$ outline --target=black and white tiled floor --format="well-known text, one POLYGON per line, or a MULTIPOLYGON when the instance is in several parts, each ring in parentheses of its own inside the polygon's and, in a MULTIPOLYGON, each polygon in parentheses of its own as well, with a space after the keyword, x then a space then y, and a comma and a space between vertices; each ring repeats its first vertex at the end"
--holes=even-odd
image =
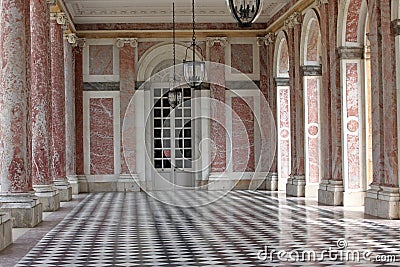
MULTIPOLYGON (((212 204, 189 208, 164 204, 142 192, 138 193, 104 193, 90 194, 82 201, 19 262, 16 266, 173 266, 344 266, 400 266, 400 222, 375 219, 364 219, 361 212, 347 212, 342 208, 319 207, 314 203, 304 205, 302 200, 290 199, 267 192, 234 191, 212 204), (287 255, 304 251, 315 251, 318 257, 325 250, 337 248, 337 241, 341 239, 348 242, 347 252, 358 252, 371 251, 371 261, 335 261, 325 255, 324 260, 289 262, 279 259, 276 252, 272 258, 267 257, 263 258, 266 245, 269 252, 283 250, 287 255), (397 263, 386 263, 375 261, 377 256, 385 256, 392 260, 391 255, 396 257, 397 263)), ((184 206, 190 206, 221 193, 218 192, 193 191, 182 191, 178 192, 157 192, 160 199, 171 199, 184 206)))

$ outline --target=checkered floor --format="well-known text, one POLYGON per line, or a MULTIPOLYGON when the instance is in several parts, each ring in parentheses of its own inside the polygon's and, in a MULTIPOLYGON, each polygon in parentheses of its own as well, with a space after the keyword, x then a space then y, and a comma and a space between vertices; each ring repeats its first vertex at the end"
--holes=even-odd
POLYGON ((17 266, 166 266, 339 266, 398 266, 400 259, 400 222, 374 219, 364 219, 361 212, 347 212, 342 208, 318 207, 315 202, 305 205, 302 200, 290 199, 267 192, 233 191, 212 204, 187 208, 180 206, 192 206, 207 199, 214 199, 220 192, 190 191, 179 192, 158 192, 158 198, 172 200, 178 205, 168 205, 143 193, 104 193, 90 194, 57 226, 51 231, 19 262, 17 266), (370 260, 357 261, 355 257, 347 256, 348 261, 344 262, 345 254, 362 255, 364 251, 370 260), (341 239, 348 244, 347 248, 340 250, 336 242, 341 239), (310 261, 307 256, 304 252, 314 251, 317 256, 310 261), (393 260, 392 256, 396 257, 397 263, 386 263, 393 260), (335 250, 330 258, 327 251, 335 250), (291 260, 298 254, 296 261, 291 260))

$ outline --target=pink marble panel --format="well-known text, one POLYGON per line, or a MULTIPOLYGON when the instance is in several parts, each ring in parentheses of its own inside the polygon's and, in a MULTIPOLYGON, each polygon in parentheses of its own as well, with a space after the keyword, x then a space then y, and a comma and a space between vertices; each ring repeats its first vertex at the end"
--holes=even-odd
POLYGON ((90 45, 89 48, 89 74, 92 75, 113 75, 113 46, 111 45, 90 45))
POLYGON ((139 42, 138 45, 138 59, 140 60, 147 51, 154 46, 160 43, 161 42, 139 42))
POLYGON ((232 112, 235 113, 232 117, 232 133, 233 169, 234 172, 255 172, 254 142, 254 115, 253 113, 254 101, 253 97, 247 97, 243 98, 237 97, 232 97, 232 112))
POLYGON ((309 30, 309 34, 307 42, 307 61, 312 61, 316 62, 319 61, 319 55, 318 46, 320 38, 320 32, 319 23, 315 20, 314 19, 311 23, 309 30))
POLYGON ((121 144, 121 174, 129 174, 129 171, 136 172, 136 144, 135 137, 136 139, 135 130, 135 119, 134 109, 130 109, 128 113, 126 113, 129 104, 135 92, 135 49, 126 43, 120 50, 120 114, 121 126, 124 126, 123 132, 125 133, 121 139, 125 144, 121 144), (127 124, 123 125, 124 119, 127 124))
POLYGON ((279 88, 279 106, 280 110, 279 119, 279 126, 278 133, 281 139, 279 143, 280 155, 281 167, 279 171, 281 173, 281 177, 285 178, 289 178, 291 168, 290 155, 290 109, 289 102, 290 104, 289 92, 289 88, 279 88))
MULTIPOLYGON (((248 74, 252 74, 253 72, 253 45, 251 44, 231 44, 231 67, 238 70, 243 73, 248 74)), ((236 72, 232 69, 232 73, 236 72)))
POLYGON ((359 22, 360 10, 362 2, 362 0, 351 0, 349 5, 347 17, 346 30, 346 41, 349 42, 357 42, 358 40, 358 32, 359 22))
POLYGON ((113 140, 114 136, 113 131, 113 98, 91 98, 90 101, 90 173, 93 175, 97 175, 114 174, 114 144, 113 140))
POLYGON ((279 74, 288 74, 289 70, 289 54, 288 45, 286 39, 284 39, 281 44, 281 48, 278 66, 279 66, 279 74))
POLYGON ((320 155, 319 148, 319 139, 317 138, 308 138, 308 156, 309 154, 308 160, 309 164, 308 168, 309 176, 309 182, 314 183, 318 183, 320 179, 319 178, 319 167, 320 163, 319 156, 320 155))
MULTIPOLYGON (((349 183, 348 187, 352 189, 360 188, 361 171, 360 146, 361 146, 360 141, 359 124, 357 120, 350 120, 347 126, 347 130, 351 132, 352 134, 347 135, 347 145, 348 177, 349 183)), ((359 83, 358 70, 359 64, 355 63, 346 63, 346 97, 347 117, 351 116, 360 119, 359 114, 359 83)))
POLYGON ((307 153, 308 157, 308 176, 309 182, 314 183, 318 183, 320 179, 319 178, 320 151, 319 140, 319 103, 318 82, 318 78, 316 77, 314 78, 307 78, 306 82, 306 86, 308 111, 307 117, 308 117, 308 149, 307 153), (311 127, 309 124, 312 124, 311 127))
MULTIPOLYGON (((211 115, 210 130, 210 138, 214 144, 212 152, 211 172, 224 172, 226 168, 226 134, 225 111, 225 86, 225 69, 224 65, 211 64, 210 69, 210 94, 213 99, 216 100, 211 103, 211 115)), ((216 44, 210 48, 210 60, 217 63, 224 64, 225 62, 225 51, 223 46, 216 44)))

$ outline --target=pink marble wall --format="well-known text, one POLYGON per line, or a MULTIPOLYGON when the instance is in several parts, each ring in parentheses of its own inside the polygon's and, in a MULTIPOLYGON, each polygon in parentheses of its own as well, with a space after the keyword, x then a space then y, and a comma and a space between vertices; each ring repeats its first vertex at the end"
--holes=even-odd
POLYGON ((361 5, 363 0, 351 0, 349 5, 347 17, 346 30, 346 41, 349 42, 357 42, 358 40, 358 33, 359 21, 360 11, 361 5))
POLYGON ((287 75, 289 71, 289 54, 288 45, 286 39, 285 39, 282 41, 279 61, 279 74, 283 74, 287 75))
MULTIPOLYGON (((225 111, 225 87, 220 86, 225 84, 225 69, 223 65, 211 64, 210 69, 210 91, 211 98, 215 99, 216 101, 211 102, 211 110, 210 114, 211 118, 210 127, 210 138, 214 145, 212 149, 212 153, 211 172, 224 172, 226 168, 226 134, 225 111)), ((224 47, 218 44, 216 44, 210 48, 210 61, 225 64, 225 51, 224 47)))
POLYGON ((90 45, 89 48, 89 74, 92 75, 113 75, 113 46, 111 45, 90 45))
MULTIPOLYGON (((243 73, 247 74, 251 74, 254 72, 253 67, 253 45, 251 44, 231 44, 231 67, 232 67, 238 70, 243 73)), ((236 70, 232 70, 233 73, 236 70)))
POLYGON ((312 61, 316 62, 319 61, 319 54, 318 47, 320 36, 320 30, 318 22, 314 19, 311 23, 308 34, 309 34, 307 42, 307 61, 312 61))
POLYGON ((90 101, 90 174, 97 175, 114 174, 114 144, 113 137, 114 139, 113 126, 113 98, 91 98, 90 101))
POLYGON ((232 115, 232 135, 233 171, 236 172, 255 172, 254 140, 254 115, 252 110, 254 109, 254 97, 246 97, 242 98, 238 97, 233 97, 231 107, 232 105, 232 112, 237 114, 232 115))
POLYGON ((359 103, 359 81, 358 72, 359 64, 355 63, 346 63, 346 104, 347 110, 345 111, 348 117, 354 117, 348 122, 347 129, 350 132, 347 135, 347 160, 348 168, 347 172, 348 176, 348 187, 352 189, 357 189, 361 187, 361 183, 360 180, 362 176, 361 171, 361 166, 360 149, 362 146, 360 137, 359 126, 358 121, 362 119, 359 115, 359 105, 362 103, 359 103))
MULTIPOLYGON (((122 139, 120 140, 124 142, 124 145, 121 144, 121 174, 129 174, 129 171, 136 172, 136 146, 135 123, 134 119, 135 115, 134 112, 130 112, 126 114, 127 107, 135 92, 135 49, 126 43, 120 50, 120 110, 121 128, 123 124, 125 116, 127 116, 125 122, 130 122, 130 125, 124 125, 124 132, 129 134, 124 134, 122 139), (127 164, 127 162, 129 163, 129 169, 127 164)), ((133 108, 129 111, 135 110, 133 108)))
POLYGON ((320 179, 319 178, 320 153, 319 142, 319 102, 318 81, 319 77, 315 77, 311 78, 307 78, 305 91, 306 89, 308 111, 307 118, 307 127, 308 135, 307 139, 308 145, 308 181, 312 183, 318 183, 320 179))
POLYGON ((66 175, 76 175, 75 166, 75 103, 75 98, 74 57, 72 48, 68 41, 64 39, 64 61, 65 69, 64 67, 65 77, 65 97, 66 101, 65 106, 66 118, 65 122, 66 126, 66 175))
POLYGON ((279 123, 278 133, 280 136, 280 144, 279 142, 280 150, 280 158, 277 160, 280 160, 280 168, 279 172, 283 178, 288 178, 291 172, 290 141, 290 93, 288 87, 282 88, 278 87, 279 93, 279 108, 280 112, 278 125, 279 123))
POLYGON ((154 46, 160 43, 161 42, 139 42, 138 45, 138 60, 140 60, 147 51, 154 46))

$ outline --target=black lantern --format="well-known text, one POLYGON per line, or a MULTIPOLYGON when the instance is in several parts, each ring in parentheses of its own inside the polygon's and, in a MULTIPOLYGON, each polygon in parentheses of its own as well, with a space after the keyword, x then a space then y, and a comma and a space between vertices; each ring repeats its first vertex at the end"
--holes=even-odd
POLYGON ((176 44, 175 23, 175 5, 173 2, 173 76, 169 84, 168 100, 171 107, 174 108, 182 103, 182 92, 179 88, 179 82, 177 81, 176 74, 176 44))
POLYGON ((183 64, 183 69, 184 77, 186 82, 190 87, 195 88, 201 85, 205 78, 205 62, 201 61, 196 61, 195 58, 196 47, 199 48, 196 42, 195 31, 195 14, 194 9, 195 7, 194 0, 192 0, 192 33, 193 31, 191 46, 187 47, 186 54, 183 64), (192 51, 192 61, 187 60, 188 52, 191 47, 192 51))
POLYGON ((228 6, 233 17, 237 20, 239 27, 251 27, 252 23, 258 18, 261 13, 262 9, 262 0, 226 0, 228 6))

